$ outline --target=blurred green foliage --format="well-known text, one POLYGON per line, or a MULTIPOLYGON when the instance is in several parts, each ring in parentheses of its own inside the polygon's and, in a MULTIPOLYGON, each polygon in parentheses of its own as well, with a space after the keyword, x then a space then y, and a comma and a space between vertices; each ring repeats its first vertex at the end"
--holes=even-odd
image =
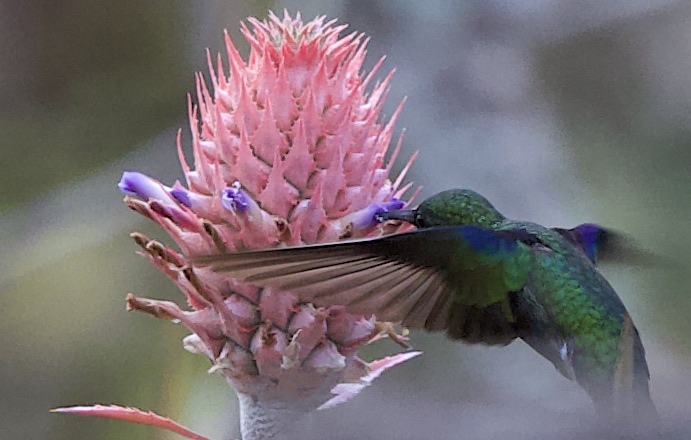
POLYGON ((30 1, 8 7, 22 26, 34 30, 25 36, 12 37, 25 50, 21 56, 27 65, 5 63, 5 75, 17 78, 0 97, 0 127, 6 147, 0 149, 0 163, 7 164, 0 175, 0 187, 13 189, 1 193, 0 208, 20 203, 62 183, 85 176, 101 165, 119 157, 183 116, 185 111, 184 97, 192 81, 185 74, 190 68, 186 58, 179 55, 184 42, 178 28, 188 10, 184 7, 172 7, 165 1, 145 2, 126 0, 116 3, 106 3, 98 7, 88 1, 52 2, 30 1))

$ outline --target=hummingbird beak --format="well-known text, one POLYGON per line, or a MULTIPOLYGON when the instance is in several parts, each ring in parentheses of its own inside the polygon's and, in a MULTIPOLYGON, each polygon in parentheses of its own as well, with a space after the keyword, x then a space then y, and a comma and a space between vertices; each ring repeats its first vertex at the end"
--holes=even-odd
POLYGON ((403 209, 401 210, 392 210, 385 212, 377 213, 376 216, 377 219, 380 223, 389 220, 400 220, 411 223, 415 224, 415 210, 409 209, 403 209))

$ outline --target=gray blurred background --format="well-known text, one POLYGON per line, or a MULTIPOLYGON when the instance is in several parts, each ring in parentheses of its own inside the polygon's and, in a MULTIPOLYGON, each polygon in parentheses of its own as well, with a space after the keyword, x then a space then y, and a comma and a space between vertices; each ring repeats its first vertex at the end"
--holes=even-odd
MULTIPOLYGON (((267 9, 301 11, 306 19, 326 13, 371 36, 368 67, 386 53, 385 70, 397 68, 385 113, 389 116, 402 97, 409 96, 397 129, 407 128, 403 157, 421 150, 410 177, 424 186, 423 197, 450 187, 470 187, 484 194, 509 216, 565 227, 590 220, 618 228, 661 257, 661 265, 604 269, 634 317, 648 352, 653 396, 664 420, 664 438, 691 439, 691 300, 689 296, 691 179, 691 2, 663 0, 611 1, 526 0, 281 2, 124 0, 113 2, 34 0, 5 2, 0 5, 0 439, 173 439, 177 437, 140 425, 51 414, 47 410, 60 405, 111 403, 135 406, 167 415, 216 440, 238 437, 236 398, 220 377, 206 375, 207 360, 181 350, 184 328, 124 310, 125 293, 182 301, 182 294, 153 267, 137 256, 127 233, 135 229, 162 239, 166 236, 124 207, 116 184, 123 169, 144 171, 170 184, 181 175, 174 143, 175 129, 184 127, 187 142, 186 93, 194 90, 194 71, 206 71, 205 46, 218 53, 225 27, 246 54, 238 34, 239 22, 249 15, 264 18, 267 9)), ((413 333, 411 342, 426 355, 391 371, 352 402, 305 418, 305 438, 362 439, 550 439, 593 438, 592 409, 584 393, 520 341, 502 349, 455 345, 442 337, 413 333)), ((362 353, 372 358, 398 349, 386 340, 362 353)))

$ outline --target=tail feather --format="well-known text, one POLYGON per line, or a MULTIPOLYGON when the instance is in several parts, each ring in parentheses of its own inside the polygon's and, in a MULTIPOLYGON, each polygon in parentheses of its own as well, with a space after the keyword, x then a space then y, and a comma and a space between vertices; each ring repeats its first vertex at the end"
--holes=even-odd
POLYGON ((658 424, 659 416, 650 396, 649 387, 649 372, 645 358, 645 354, 643 346, 637 331, 629 314, 627 312, 624 316, 624 325, 619 346, 619 358, 614 371, 610 406, 613 419, 623 425, 658 424))

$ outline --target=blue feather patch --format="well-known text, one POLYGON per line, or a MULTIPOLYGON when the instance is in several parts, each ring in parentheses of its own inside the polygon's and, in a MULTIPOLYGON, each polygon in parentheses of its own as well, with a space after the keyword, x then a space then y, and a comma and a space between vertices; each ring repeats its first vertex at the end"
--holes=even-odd
POLYGON ((458 228, 458 230, 466 241, 474 251, 481 252, 487 254, 498 254, 501 252, 513 252, 516 247, 516 239, 508 234, 495 231, 475 226, 466 225, 458 228))
POLYGON ((603 228, 596 224, 586 223, 573 228, 580 234, 580 245, 583 250, 591 261, 596 262, 598 253, 600 246, 606 238, 606 232, 603 228))

